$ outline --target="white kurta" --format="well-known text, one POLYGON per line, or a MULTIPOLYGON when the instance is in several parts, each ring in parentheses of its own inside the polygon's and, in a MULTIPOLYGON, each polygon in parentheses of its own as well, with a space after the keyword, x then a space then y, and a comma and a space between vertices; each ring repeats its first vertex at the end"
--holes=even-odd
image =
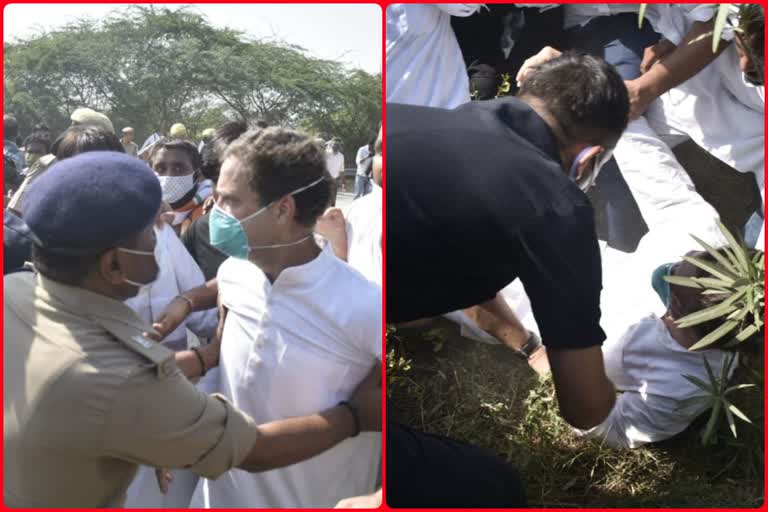
POLYGON ((382 251, 381 247, 382 237, 382 199, 383 195, 381 186, 373 184, 371 193, 352 202, 344 212, 347 236, 347 263, 360 272, 370 281, 380 286, 382 285, 382 251))
MULTIPOLYGON (((218 271, 219 290, 224 304, 229 310, 223 333, 219 372, 219 391, 258 423, 315 413, 346 399, 381 356, 381 289, 327 251, 322 251, 318 257, 306 264, 285 269, 272 284, 258 267, 247 261, 228 258, 218 271)), ((381 449, 381 434, 363 433, 301 464, 257 474, 234 469, 214 481, 201 479, 192 501, 192 507, 227 508, 277 508, 332 507, 342 498, 374 492, 381 449)))
POLYGON ((390 4, 386 11, 386 101, 391 102, 445 108, 454 108, 470 100, 469 78, 461 51, 450 23, 450 16, 466 17, 476 12, 482 4, 390 4))

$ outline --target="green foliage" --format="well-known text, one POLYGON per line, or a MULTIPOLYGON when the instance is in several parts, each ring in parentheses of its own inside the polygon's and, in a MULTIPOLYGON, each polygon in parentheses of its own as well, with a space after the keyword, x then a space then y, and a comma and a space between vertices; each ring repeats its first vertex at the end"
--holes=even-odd
MULTIPOLYGON (((716 259, 714 263, 697 258, 686 256, 684 260, 706 271, 711 277, 700 278, 667 276, 666 280, 671 284, 701 289, 701 293, 722 298, 717 304, 681 318, 676 322, 679 327, 685 328, 722 318, 720 325, 693 345, 689 350, 698 350, 718 347, 732 349, 744 348, 746 343, 756 344, 761 343, 764 320, 764 253, 758 250, 753 253, 720 222, 720 228, 728 243, 720 252, 697 238, 693 237, 709 255, 716 259)), ((752 423, 750 419, 730 401, 729 395, 739 390, 757 386, 751 383, 728 387, 728 377, 736 358, 735 353, 729 352, 726 356, 721 375, 716 377, 705 355, 704 362, 708 377, 708 383, 690 375, 682 376, 703 391, 704 396, 693 397, 681 406, 682 409, 694 405, 705 405, 711 409, 708 421, 702 432, 702 443, 707 446, 715 442, 718 424, 725 416, 733 437, 738 437, 734 416, 748 423, 752 423)))
POLYGON ((301 48, 278 41, 249 40, 240 32, 212 27, 203 15, 188 7, 172 9, 149 5, 131 5, 100 21, 83 19, 56 30, 4 45, 4 110, 17 115, 22 133, 27 133, 36 122, 46 122, 56 134, 68 126, 70 113, 78 107, 87 106, 108 114, 117 129, 127 125, 133 126, 139 143, 156 130, 169 128, 173 123, 184 122, 193 137, 208 127, 215 127, 232 118, 263 119, 269 123, 321 130, 341 138, 350 153, 376 134, 381 117, 381 79, 359 70, 348 70, 340 63, 312 58, 301 48))
POLYGON ((708 348, 743 348, 742 344, 763 338, 755 335, 762 332, 764 324, 764 254, 761 250, 752 252, 721 223, 718 224, 728 243, 720 252, 696 237, 692 237, 715 259, 715 263, 687 255, 683 259, 707 272, 710 277, 688 277, 666 276, 665 280, 671 284, 701 289, 703 294, 723 298, 714 305, 686 316, 677 320, 677 325, 683 329, 718 319, 722 319, 720 325, 693 345, 690 350, 698 350, 708 348))

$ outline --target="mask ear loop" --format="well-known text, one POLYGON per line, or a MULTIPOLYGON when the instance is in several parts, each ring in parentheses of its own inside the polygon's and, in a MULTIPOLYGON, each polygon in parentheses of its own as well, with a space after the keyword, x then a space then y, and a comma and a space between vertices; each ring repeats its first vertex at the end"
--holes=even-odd
POLYGON ((580 151, 574 160, 569 171, 569 178, 574 181, 577 179, 578 169, 579 164, 586 153, 595 147, 593 146, 588 146, 580 151))

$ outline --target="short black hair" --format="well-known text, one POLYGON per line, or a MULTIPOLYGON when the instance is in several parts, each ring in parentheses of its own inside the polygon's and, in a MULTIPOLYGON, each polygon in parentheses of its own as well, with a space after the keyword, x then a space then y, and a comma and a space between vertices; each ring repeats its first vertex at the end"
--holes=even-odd
POLYGON ((12 156, 8 153, 4 152, 4 187, 9 187, 10 189, 14 189, 23 182, 21 176, 16 167, 15 161, 12 156))
POLYGON ((205 178, 211 179, 214 182, 218 181, 222 160, 222 156, 228 146, 248 130, 248 123, 243 120, 239 120, 229 122, 216 129, 210 140, 203 147, 201 153, 201 172, 205 178))
POLYGON ((278 126, 265 129, 254 129, 247 132, 230 145, 223 158, 236 157, 248 170, 250 188, 259 194, 262 204, 265 205, 295 190, 308 185, 319 178, 326 178, 314 186, 295 195, 296 211, 295 221, 305 226, 313 226, 318 218, 322 215, 330 201, 332 179, 327 170, 325 153, 322 147, 306 134, 278 126))
POLYGON ((201 167, 201 157, 195 145, 191 142, 187 140, 175 138, 163 138, 154 143, 149 158, 151 164, 153 162, 158 152, 162 149, 183 151, 188 154, 194 170, 196 172, 200 171, 201 167))
POLYGON ((50 135, 50 128, 44 123, 38 123, 33 126, 32 131, 35 132, 40 131, 44 132, 48 132, 50 135))
POLYGON ((51 143, 50 136, 50 132, 39 130, 34 131, 25 139, 23 144, 26 150, 30 144, 38 144, 43 145, 45 149, 43 154, 47 154, 50 150, 51 143))
POLYGON ((629 101, 627 89, 622 78, 614 68, 601 58, 576 51, 568 51, 536 68, 525 80, 520 89, 518 96, 538 99, 554 119, 562 133, 557 135, 563 145, 583 142, 610 147, 614 147, 627 125, 629 116, 629 101))
POLYGON ((3 124, 4 140, 15 140, 18 136, 18 123, 16 119, 13 115, 4 115, 3 124))
POLYGON ((70 127, 57 137, 51 147, 51 152, 55 155, 57 160, 63 160, 82 153, 93 151, 111 151, 124 153, 125 151, 120 141, 114 133, 103 131, 95 127, 83 125, 76 125, 70 127))

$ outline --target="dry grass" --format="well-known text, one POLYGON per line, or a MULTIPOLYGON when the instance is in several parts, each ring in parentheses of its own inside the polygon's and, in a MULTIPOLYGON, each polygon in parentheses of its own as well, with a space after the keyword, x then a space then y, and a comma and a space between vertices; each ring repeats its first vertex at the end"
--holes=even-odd
POLYGON ((698 438, 699 422, 680 435, 663 443, 630 451, 614 450, 577 438, 559 417, 551 381, 542 381, 524 364, 503 347, 483 345, 460 338, 456 328, 446 321, 428 329, 401 330, 388 336, 388 418, 427 431, 449 436, 491 449, 515 465, 526 479, 529 505, 540 507, 758 507, 763 501, 763 421, 762 391, 746 390, 737 403, 759 428, 741 422, 737 441, 723 427, 718 445, 703 449, 698 438))

